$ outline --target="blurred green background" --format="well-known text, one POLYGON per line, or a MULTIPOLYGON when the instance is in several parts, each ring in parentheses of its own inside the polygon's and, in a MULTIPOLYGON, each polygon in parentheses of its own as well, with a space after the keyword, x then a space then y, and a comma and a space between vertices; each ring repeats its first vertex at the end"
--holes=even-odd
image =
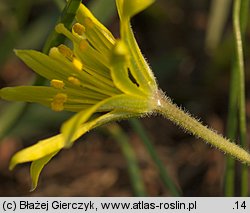
MULTIPOLYGON (((225 0, 212 1, 208 0, 158 0, 150 8, 133 18, 132 24, 136 37, 141 49, 151 66, 161 88, 179 105, 220 133, 225 134, 228 108, 230 73, 234 53, 232 23, 232 8, 231 1, 225 0)), ((0 105, 0 196, 131 196, 135 195, 129 176, 126 160, 113 133, 109 130, 112 126, 99 128, 87 134, 82 138, 69 150, 64 150, 48 164, 42 173, 40 182, 36 191, 30 193, 29 165, 20 165, 13 172, 8 171, 8 164, 11 156, 18 150, 34 143, 38 140, 58 133, 61 124, 71 114, 65 113, 57 113, 38 105, 13 105, 1 100, 0 105), (25 107, 21 116, 14 116, 25 107)), ((160 117, 147 117, 140 120, 172 181, 178 186, 183 196, 223 196, 223 184, 225 165, 225 156, 220 152, 184 132, 168 121, 160 117)), ((34 49, 42 50, 47 37, 52 30, 65 4, 65 0, 0 0, 0 87, 31 84, 35 78, 34 73, 25 66, 13 53, 14 48, 34 49)), ((147 196, 172 196, 171 191, 164 185, 157 168, 131 123, 123 120, 120 124, 135 153, 147 196)), ((89 6, 100 20, 113 32, 115 36, 119 38, 119 21, 115 8, 115 0, 86 0, 82 2, 89 6)), ((250 111, 249 86, 249 42, 250 34, 248 26, 246 40, 244 44, 246 69, 247 119, 249 120, 250 111)), ((236 172, 235 185, 239 184, 239 176, 236 172)), ((235 196, 240 193, 236 189, 235 196)))

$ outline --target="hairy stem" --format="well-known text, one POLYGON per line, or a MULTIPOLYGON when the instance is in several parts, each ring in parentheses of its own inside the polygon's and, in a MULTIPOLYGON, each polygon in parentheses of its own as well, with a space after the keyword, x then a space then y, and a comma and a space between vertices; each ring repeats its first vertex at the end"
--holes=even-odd
POLYGON ((157 111, 162 115, 177 125, 181 127, 185 130, 199 138, 203 139, 205 141, 215 147, 227 154, 231 155, 244 163, 250 164, 250 154, 245 150, 241 148, 227 139, 223 138, 223 137, 207 127, 187 113, 182 110, 172 103, 170 99, 166 97, 163 93, 159 91, 156 96, 157 106, 157 111))

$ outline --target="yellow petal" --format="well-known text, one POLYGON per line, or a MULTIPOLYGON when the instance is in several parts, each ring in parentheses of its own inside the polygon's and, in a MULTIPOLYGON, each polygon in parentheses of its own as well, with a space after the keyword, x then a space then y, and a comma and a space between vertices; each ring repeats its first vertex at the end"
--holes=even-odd
POLYGON ((30 175, 32 180, 32 184, 31 189, 30 191, 34 191, 36 189, 38 182, 40 174, 45 165, 54 157, 52 156, 54 156, 59 152, 55 152, 53 153, 48 155, 42 158, 32 162, 30 169, 30 175))
POLYGON ((133 32, 130 25, 130 18, 137 13, 145 9, 155 1, 151 0, 116 0, 117 7, 120 18, 120 29, 121 37, 122 41, 126 44, 128 51, 129 59, 129 66, 131 73, 141 88, 143 90, 147 93, 151 93, 153 90, 157 89, 157 84, 154 77, 153 73, 150 68, 142 54, 134 36, 133 32))
POLYGON ((137 14, 138 13, 144 10, 148 7, 153 3, 156 1, 154 0, 116 0, 116 2, 120 18, 122 19, 125 18, 130 18, 137 14))
POLYGON ((66 78, 64 73, 59 69, 57 68, 62 66, 62 63, 58 64, 58 62, 57 62, 48 56, 40 52, 33 50, 15 50, 16 55, 28 66, 34 71, 40 75, 50 80, 55 79, 61 80, 65 80, 66 78))
POLYGON ((61 134, 60 134, 44 140, 42 140, 40 141, 34 145, 33 145, 18 152, 12 157, 9 168, 12 170, 17 164, 28 162, 35 161, 51 154, 60 150, 64 146, 64 142, 63 138, 61 134))
POLYGON ((51 101, 53 96, 57 93, 57 90, 55 88, 43 86, 19 86, 17 87, 7 87, 0 90, 0 97, 3 99, 11 101, 19 101, 32 102, 39 103, 46 106, 50 106, 51 101))
POLYGON ((111 75, 114 83, 117 88, 118 88, 126 94, 134 95, 143 96, 146 94, 143 89, 140 88, 140 82, 133 82, 131 78, 130 80, 127 59, 128 51, 126 46, 122 41, 118 41, 116 45, 114 46, 111 58, 111 65, 110 63, 111 69, 111 75), (139 85, 136 85, 136 83, 139 84, 139 85))
POLYGON ((89 10, 89 9, 82 4, 81 4, 77 12, 77 21, 83 25, 84 25, 85 29, 85 33, 87 37, 87 38, 91 43, 97 50, 105 55, 109 53, 109 51, 112 47, 115 42, 115 39, 110 31, 100 22, 99 22, 89 10))

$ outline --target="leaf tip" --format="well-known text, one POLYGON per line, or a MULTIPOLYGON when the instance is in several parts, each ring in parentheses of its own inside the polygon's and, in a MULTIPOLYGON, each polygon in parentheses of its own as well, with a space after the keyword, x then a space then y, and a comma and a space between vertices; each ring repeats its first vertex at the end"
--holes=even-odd
POLYGON ((32 180, 32 184, 30 189, 29 192, 31 192, 35 191, 35 190, 37 187, 37 183, 34 183, 32 180))

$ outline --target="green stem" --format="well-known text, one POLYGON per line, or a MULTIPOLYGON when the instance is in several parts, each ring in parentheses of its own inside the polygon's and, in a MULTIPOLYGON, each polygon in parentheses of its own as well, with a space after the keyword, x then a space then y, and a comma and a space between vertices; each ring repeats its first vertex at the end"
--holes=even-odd
MULTIPOLYGON (((231 71, 231 79, 230 83, 229 102, 228 112, 227 129, 227 136, 230 140, 234 141, 236 140, 237 128, 237 124, 238 120, 237 118, 238 88, 238 79, 236 74, 236 70, 235 63, 233 63, 231 71)), ((235 195, 234 183, 235 181, 235 161, 231 156, 227 156, 226 161, 225 182, 224 188, 225 196, 231 197, 235 195)))
POLYGON ((170 99, 164 96, 162 92, 158 92, 156 95, 157 108, 156 110, 162 115, 184 129, 185 130, 202 139, 211 145, 217 148, 227 154, 230 154, 244 163, 250 164, 250 154, 246 151, 235 144, 224 138, 220 135, 214 132, 214 131, 203 125, 198 121, 172 103, 170 99))
POLYGON ((241 33, 243 37, 243 45, 244 43, 244 37, 246 34, 248 20, 249 14, 249 5, 250 1, 248 0, 241 0, 240 16, 240 25, 241 33))
MULTIPOLYGON (((236 0, 234 1, 233 12, 233 19, 234 35, 234 39, 236 52, 236 56, 237 70, 239 85, 239 116, 240 138, 240 142, 242 147, 247 148, 247 136, 246 121, 245 100, 245 85, 244 68, 244 64, 243 59, 244 61, 243 50, 240 19, 241 1, 242 0, 236 0)), ((243 196, 247 196, 248 194, 248 169, 246 166, 242 166, 241 187, 241 195, 243 196)))
MULTIPOLYGON (((63 23, 66 28, 69 29, 70 29, 75 18, 75 15, 78 8, 81 2, 80 0, 71 0, 69 1, 68 1, 61 14, 61 15, 58 20, 58 23, 63 23)), ((65 39, 65 36, 57 33, 54 29, 51 34, 48 37, 43 48, 43 52, 46 54, 48 54, 50 49, 55 46, 57 46, 60 44, 64 43, 65 39)))
POLYGON ((149 139, 147 135, 140 122, 136 119, 132 119, 131 118, 130 123, 133 128, 137 133, 139 135, 145 146, 152 159, 155 163, 159 171, 160 175, 161 178, 166 188, 169 189, 170 192, 172 196, 180 196, 181 194, 180 190, 178 188, 171 178, 169 176, 164 164, 163 163, 159 157, 153 145, 149 139))
POLYGON ((142 178, 140 174, 140 170, 136 158, 134 151, 129 142, 129 140, 127 136, 118 125, 114 124, 110 125, 109 125, 107 129, 118 143, 127 162, 128 168, 128 170, 130 177, 135 196, 146 196, 146 193, 144 187, 142 178))

